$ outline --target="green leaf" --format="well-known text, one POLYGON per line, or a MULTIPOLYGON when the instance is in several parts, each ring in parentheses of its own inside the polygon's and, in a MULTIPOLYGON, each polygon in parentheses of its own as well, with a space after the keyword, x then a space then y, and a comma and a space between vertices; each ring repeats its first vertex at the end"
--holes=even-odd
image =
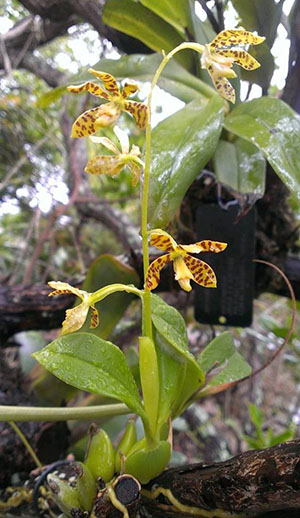
MULTIPOLYGON (((141 81, 152 81, 155 72, 162 60, 162 55, 155 53, 150 55, 136 54, 123 56, 116 60, 103 58, 92 67, 98 70, 107 72, 115 76, 119 81, 129 77, 141 81)), ((162 74, 159 79, 158 85, 165 90, 185 102, 190 102, 200 95, 207 96, 213 92, 213 88, 208 87, 205 83, 190 73, 182 66, 173 59, 165 67, 162 74)), ((38 102, 47 105, 61 97, 66 91, 67 85, 53 89, 40 97, 38 102)), ((68 85, 72 83, 81 83, 91 79, 91 75, 85 68, 85 71, 75 75, 70 78, 68 85)), ((205 72, 207 77, 209 75, 205 72)))
MULTIPOLYGON (((103 9, 103 22, 118 30, 136 38, 141 41, 151 49, 160 52, 163 50, 167 53, 184 41, 177 31, 171 25, 142 5, 136 3, 131 0, 108 0, 103 9)), ((182 63, 184 67, 191 70, 193 67, 193 56, 190 50, 178 53, 177 60, 182 63)))
POLYGON ((149 197, 149 222, 152 227, 165 227, 174 216, 181 203, 186 192, 196 177, 211 157, 216 147, 221 132, 224 113, 224 104, 222 98, 216 95, 205 105, 197 99, 160 123, 152 132, 151 171, 149 197))
POLYGON ((64 94, 68 93, 67 91, 67 87, 68 86, 64 85, 52 89, 40 96, 37 101, 36 104, 39 108, 46 108, 54 102, 61 98, 64 94))
POLYGON ((152 320, 154 327, 154 339, 156 347, 160 381, 160 395, 159 418, 160 424, 164 424, 170 416, 173 417, 180 414, 189 399, 204 384, 204 373, 197 363, 194 357, 188 350, 188 343, 185 323, 182 317, 178 311, 164 302, 160 297, 152 294, 151 298, 152 310, 152 320))
POLYGON ((176 0, 176 2, 173 0, 141 0, 139 2, 162 18, 180 32, 183 33, 188 24, 189 12, 188 0, 176 0))
POLYGON ((214 378, 210 382, 207 387, 214 387, 218 385, 227 384, 238 380, 243 378, 247 376, 251 373, 251 368, 247 361, 236 351, 228 360, 226 367, 214 378))
POLYGON ((249 403, 248 407, 249 411, 249 415, 252 422, 254 424, 257 431, 261 431, 261 429, 263 425, 263 418, 264 416, 263 411, 254 404, 253 403, 249 403))
POLYGON ((300 198, 300 156, 299 152, 300 144, 300 118, 297 113, 280 99, 267 97, 263 97, 240 105, 236 107, 226 119, 224 123, 226 129, 251 142, 257 146, 285 184, 292 192, 296 192, 299 200, 300 198))
POLYGON ((152 321, 155 327, 166 340, 177 350, 186 355, 187 358, 193 357, 188 350, 188 341, 185 321, 179 312, 173 307, 164 302, 159 296, 152 294, 151 298, 152 314, 152 321))
POLYGON ((235 348, 233 338, 230 332, 226 331, 221 334, 212 340, 205 348, 200 354, 197 361, 202 370, 206 372, 211 369, 215 365, 220 366, 229 358, 235 353, 235 348))
MULTIPOLYGON (((86 278, 81 288, 88 292, 93 292, 109 284, 117 283, 126 284, 139 284, 139 278, 135 270, 129 266, 123 263, 113 256, 109 254, 104 254, 95 259, 89 269, 86 278)), ((122 292, 118 292, 111 295, 101 302, 96 303, 96 307, 99 311, 100 323, 98 328, 90 329, 90 311, 85 323, 80 330, 80 332, 86 331, 87 332, 105 339, 109 336, 131 302, 135 296, 122 292)))
POLYGON ((145 415, 139 396, 137 388, 123 353, 118 347, 111 343, 88 333, 75 333, 60 337, 38 352, 33 355, 41 364, 62 381, 79 389, 117 399, 125 403, 128 407, 141 416, 145 415))
POLYGON ((245 2, 245 0, 232 0, 232 3, 241 18, 242 26, 251 31, 257 31, 260 36, 265 36, 269 47, 271 48, 274 42, 276 36, 278 24, 280 23, 283 4, 283 0, 278 1, 280 2, 275 2, 275 0, 251 0, 251 2, 245 2))
POLYGON ((266 163, 264 156, 254 144, 241 138, 237 138, 233 143, 222 140, 219 141, 213 159, 215 172, 219 181, 240 193, 246 194, 253 193, 260 197, 263 196, 265 189, 266 163))

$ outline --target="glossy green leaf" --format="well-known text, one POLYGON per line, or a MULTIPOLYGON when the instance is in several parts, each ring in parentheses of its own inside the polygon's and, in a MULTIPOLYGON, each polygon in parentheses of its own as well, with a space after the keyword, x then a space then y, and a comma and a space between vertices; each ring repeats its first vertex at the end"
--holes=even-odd
POLYGON ((226 129, 251 142, 257 146, 285 184, 292 192, 297 193, 298 200, 300 200, 300 117, 295 111, 282 101, 276 98, 264 97, 243 104, 236 107, 226 119, 224 123, 226 129))
POLYGON ((220 140, 217 146, 213 159, 215 174, 220 182, 230 187, 236 191, 244 194, 253 193, 259 196, 263 196, 265 189, 266 161, 260 150, 252 143, 241 138, 239 138, 232 142, 220 140))
MULTIPOLYGON (((136 38, 141 41, 151 49, 160 52, 163 50, 167 53, 184 41, 176 29, 153 12, 142 5, 136 3, 131 0, 108 0, 103 9, 103 22, 118 30, 136 38)), ((186 68, 191 70, 193 67, 193 57, 191 51, 185 51, 179 53, 176 59, 186 68)))
MULTIPOLYGON (((139 282, 139 277, 134 269, 118 260, 117 258, 109 254, 103 254, 96 259, 89 268, 86 278, 81 288, 88 292, 93 292, 109 284, 117 283, 126 284, 133 284, 137 285, 139 282)), ((99 312, 100 322, 98 328, 90 329, 90 312, 85 323, 80 330, 80 332, 85 331, 102 338, 107 338, 121 318, 134 297, 133 295, 122 292, 117 292, 104 299, 104 300, 95 304, 99 312)))
POLYGON ((186 192, 196 177, 211 157, 216 147, 221 132, 224 113, 224 101, 216 94, 205 106, 197 99, 160 123, 152 132, 151 168, 149 200, 149 222, 152 227, 165 227, 174 216, 181 203, 186 192))
POLYGON ((221 334, 212 340, 199 355, 197 362, 204 372, 206 372, 215 366, 216 367, 221 366, 229 358, 235 353, 235 348, 233 339, 232 334, 228 331, 221 334))
POLYGON ((152 321, 155 327, 166 340, 176 349, 182 353, 188 358, 194 358, 188 350, 188 342, 185 321, 179 312, 173 307, 164 302, 159 296, 152 294, 151 298, 152 316, 152 321))
POLYGON ((243 378, 249 375, 252 370, 250 366, 246 360, 236 351, 228 360, 227 364, 223 370, 215 377, 212 379, 208 385, 208 387, 214 387, 220 385, 228 384, 235 381, 243 378))
POLYGON ((66 383, 79 389, 117 399, 123 402, 137 414, 144 416, 144 410, 141 404, 137 388, 123 353, 118 347, 109 342, 88 333, 76 333, 59 337, 42 350, 33 355, 36 359, 53 374, 66 383))
MULTIPOLYGON (((113 74, 119 81, 129 77, 136 80, 143 81, 152 81, 155 72, 162 60, 162 54, 154 53, 149 55, 137 54, 123 56, 116 60, 103 58, 92 67, 96 69, 113 74)), ((207 96, 209 92, 213 92, 213 88, 210 89, 205 83, 190 73, 182 66, 173 59, 166 65, 158 82, 158 85, 165 90, 185 102, 190 102, 200 95, 207 96)), ((66 92, 66 87, 59 87, 51 90, 42 95, 37 102, 44 103, 43 106, 47 106, 66 92)), ((68 84, 80 83, 92 79, 86 68, 83 73, 77 74, 71 77, 68 84)), ((204 71, 206 75, 208 78, 208 74, 204 71)))
POLYGON ((194 357, 188 350, 188 343, 185 323, 182 317, 178 311, 164 302, 160 297, 152 294, 151 300, 152 304, 152 320, 154 327, 154 338, 156 347, 160 381, 160 395, 159 418, 160 424, 164 424, 169 417, 174 417, 180 413, 189 399, 204 384, 204 373, 197 363, 194 357))
POLYGON ((176 0, 174 3, 174 0, 140 0, 140 3, 146 7, 151 10, 179 31, 183 33, 188 24, 189 15, 189 11, 188 0, 176 0))
POLYGON ((283 4, 284 0, 280 0, 277 2, 274 0, 251 0, 251 2, 245 2, 245 0, 232 0, 233 5, 240 17, 242 26, 251 31, 257 31, 260 36, 265 36, 270 49, 274 42, 276 36, 278 24, 280 23, 283 4))

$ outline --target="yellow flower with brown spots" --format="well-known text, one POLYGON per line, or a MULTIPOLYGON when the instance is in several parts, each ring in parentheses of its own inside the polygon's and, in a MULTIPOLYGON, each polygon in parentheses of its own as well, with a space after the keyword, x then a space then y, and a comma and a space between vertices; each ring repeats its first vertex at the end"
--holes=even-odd
POLYGON ((90 159, 85 169, 86 172, 95 175, 106 174, 113 177, 122 171, 127 166, 132 174, 132 185, 136 186, 139 180, 141 169, 144 165, 139 157, 141 154, 139 147, 135 145, 133 145, 130 151, 129 144, 129 139, 127 133, 116 126, 115 125, 114 131, 120 143, 121 150, 107 137, 90 136, 90 140, 95 143, 101 144, 113 153, 113 155, 99 155, 90 159))
POLYGON ((228 79, 236 77, 236 74, 232 68, 233 64, 237 64, 247 70, 254 70, 260 66, 260 63, 244 50, 237 47, 241 45, 251 44, 256 45, 262 43, 265 39, 241 28, 232 30, 225 30, 218 34, 211 43, 206 45, 202 54, 201 61, 202 68, 206 69, 211 77, 215 87, 221 96, 230 102, 235 103, 235 92, 228 79))
POLYGON ((146 127, 148 116, 148 108, 144 103, 127 100, 127 98, 138 90, 138 85, 134 82, 127 79, 121 91, 115 78, 111 75, 104 72, 100 72, 90 68, 89 72, 101 80, 105 88, 105 90, 92 81, 88 81, 80 85, 76 86, 70 85, 67 90, 73 93, 79 93, 86 91, 98 97, 105 99, 109 102, 98 107, 87 110, 77 118, 72 127, 71 137, 76 138, 85 137, 93 134, 99 129, 113 124, 119 117, 122 111, 130 113, 134 118, 137 125, 142 129, 146 127))
POLYGON ((179 283, 182 289, 189 292, 192 289, 190 283, 191 280, 202 286, 214 288, 217 284, 216 276, 212 268, 206 263, 188 254, 191 253, 210 252, 219 253, 226 249, 227 243, 205 240, 188 245, 177 244, 175 240, 166 232, 160 229, 151 231, 150 244, 169 253, 159 257, 152 262, 147 270, 146 281, 146 289, 151 290, 156 288, 160 279, 160 271, 168 262, 173 261, 173 265, 175 273, 175 278, 179 283))
POLYGON ((80 304, 73 308, 66 310, 66 317, 62 325, 62 334, 70 333, 76 331, 82 327, 86 319, 90 307, 92 312, 90 329, 98 326, 99 322, 99 316, 98 311, 94 305, 93 301, 91 299, 91 294, 85 291, 73 287, 67 283, 59 281, 52 281, 47 284, 55 290, 48 295, 53 296, 63 294, 69 294, 71 293, 77 295, 82 301, 80 304))

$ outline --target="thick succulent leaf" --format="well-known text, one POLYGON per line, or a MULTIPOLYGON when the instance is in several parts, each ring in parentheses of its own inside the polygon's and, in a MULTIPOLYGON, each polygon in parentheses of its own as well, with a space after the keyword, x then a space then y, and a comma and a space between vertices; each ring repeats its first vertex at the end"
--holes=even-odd
POLYGON ((224 123, 226 129, 251 142, 257 146, 285 184, 293 193, 297 193, 298 200, 300 200, 300 156, 299 152, 300 144, 300 117, 295 111, 282 101, 276 98, 264 97, 240 105, 233 109, 231 113, 226 119, 224 123))
MULTIPOLYGON (((148 55, 138 54, 123 56, 117 60, 107 59, 102 59, 94 65, 95 69, 104 71, 115 75, 118 80, 122 80, 129 77, 141 81, 151 81, 155 72, 162 60, 162 55, 157 53, 148 55)), ((199 95, 205 95, 209 88, 205 83, 190 73, 182 66, 174 60, 171 60, 165 68, 158 82, 159 86, 173 95, 185 102, 189 102, 199 95)), ((60 98, 63 94, 67 93, 67 85, 53 89, 41 96, 38 101, 40 106, 45 107, 60 98)), ((70 82, 77 84, 81 82, 88 81, 91 77, 86 69, 84 73, 76 74, 70 78, 70 82)), ((209 77, 205 70, 203 71, 208 78, 210 82, 209 77)))
POLYGON ((212 340, 205 348, 200 354, 197 361, 201 368, 206 372, 213 367, 219 367, 235 353, 235 348, 233 339, 232 334, 228 331, 221 334, 212 340))
POLYGON ((171 25, 180 32, 183 33, 188 24, 189 16, 189 9, 188 0, 176 0, 174 3, 174 0, 140 0, 140 3, 146 7, 151 10, 171 25))
MULTIPOLYGON (((131 0, 108 0, 103 9, 103 22, 118 30, 136 38, 141 41, 151 49, 160 52, 163 50, 167 53, 184 41, 176 29, 153 12, 142 5, 131 0)), ((177 59, 184 67, 190 70, 193 68, 193 54, 189 51, 185 51, 178 54, 177 59)))
POLYGON ((149 203, 149 222, 152 227, 165 227, 174 216, 181 203, 186 191, 211 157, 216 147, 221 132, 224 113, 224 101, 216 94, 205 106, 197 99, 163 121, 152 131, 151 169, 149 203))
POLYGON ((241 138, 237 138, 234 142, 230 142, 222 140, 219 141, 213 158, 215 174, 220 182, 243 194, 253 193, 259 196, 263 196, 265 188, 266 165, 266 161, 261 151, 253 143, 241 138))
POLYGON ((62 381, 79 389, 117 399, 123 402, 133 411, 144 417, 144 410, 140 401, 138 390, 123 353, 118 347, 109 342, 88 333, 77 333, 75 334, 62 336, 55 340, 42 350, 34 354, 35 358, 48 370, 62 381))
POLYGON ((171 417, 174 417, 181 412, 185 404, 194 393, 201 388, 204 382, 204 372, 197 363, 194 357, 188 350, 188 343, 185 323, 179 312, 174 308, 166 303, 160 297, 151 294, 152 314, 152 320, 154 327, 154 333, 160 380, 160 391, 159 422, 163 425, 170 416, 170 407, 171 409, 171 417))
MULTIPOLYGON (((103 254, 96 259, 89 268, 86 278, 81 288, 88 292, 93 292, 109 284, 117 283, 126 284, 138 284, 139 278, 135 270, 121 262, 116 258, 109 254, 103 254)), ((130 294, 123 292, 118 292, 111 295, 104 300, 95 304, 99 313, 100 323, 98 327, 93 329, 89 329, 90 321, 90 312, 84 325, 79 332, 85 331, 102 338, 107 338, 121 318, 134 297, 130 294)))

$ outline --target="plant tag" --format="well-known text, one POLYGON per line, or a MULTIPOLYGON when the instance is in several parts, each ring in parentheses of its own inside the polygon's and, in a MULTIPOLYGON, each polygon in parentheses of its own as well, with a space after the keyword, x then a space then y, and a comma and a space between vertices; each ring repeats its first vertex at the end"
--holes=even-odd
POLYGON ((233 206, 224 211, 218 204, 201 205, 197 210, 196 219, 197 241, 207 239, 228 243, 227 249, 220 254, 210 253, 201 254, 201 259, 209 264, 215 271, 217 278, 217 288, 207 289, 196 284, 195 305, 195 317, 200 323, 245 327, 251 325, 252 321, 254 290, 254 265, 253 261, 255 249, 255 224, 256 216, 254 207, 243 217, 237 221, 238 206, 233 206))

